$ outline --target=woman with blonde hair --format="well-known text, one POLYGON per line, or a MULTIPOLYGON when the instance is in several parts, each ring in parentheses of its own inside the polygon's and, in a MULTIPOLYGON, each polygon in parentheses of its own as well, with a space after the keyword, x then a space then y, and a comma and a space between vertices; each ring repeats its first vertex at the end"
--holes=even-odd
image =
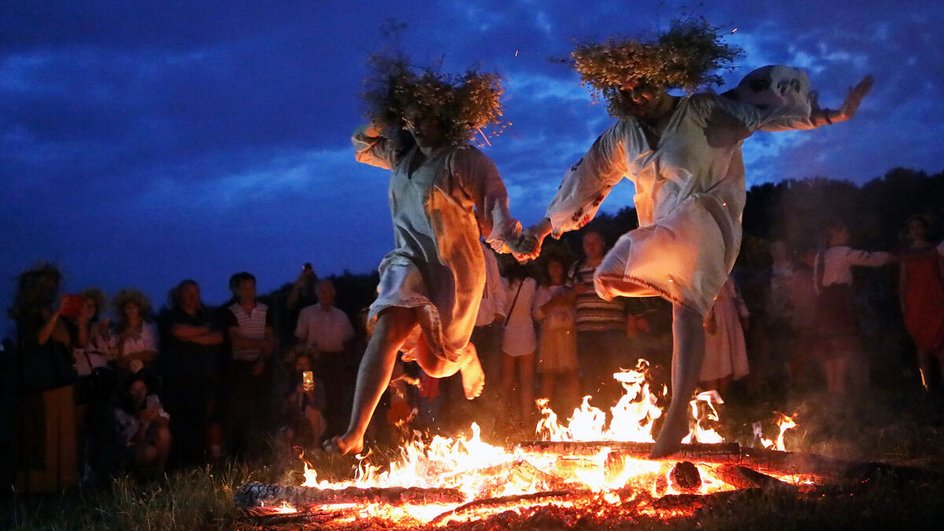
POLYGON ((149 300, 142 292, 132 289, 122 289, 114 296, 113 305, 117 316, 115 346, 118 365, 123 372, 136 373, 150 365, 158 355, 159 347, 159 336, 157 327, 152 318, 152 307, 149 300))

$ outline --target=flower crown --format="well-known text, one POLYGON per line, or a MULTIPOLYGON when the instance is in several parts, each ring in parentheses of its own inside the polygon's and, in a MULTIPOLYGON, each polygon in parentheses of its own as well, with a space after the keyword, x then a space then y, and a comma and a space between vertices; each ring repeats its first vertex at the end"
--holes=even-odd
POLYGON ((734 60, 743 54, 741 49, 723 43, 719 28, 713 27, 700 17, 673 21, 668 31, 659 35, 656 40, 647 42, 636 39, 611 39, 603 43, 578 45, 571 54, 574 67, 581 76, 582 84, 589 86, 595 97, 601 96, 608 101, 610 113, 619 116, 624 114, 619 89, 627 80, 634 79, 655 87, 666 88, 680 88, 691 92, 702 86, 710 84, 720 85, 723 80, 716 71, 721 68, 731 68, 734 60))
POLYGON ((417 69, 410 67, 406 58, 378 55, 371 58, 370 64, 372 71, 366 82, 366 90, 363 97, 366 107, 366 115, 372 122, 384 128, 401 129, 405 126, 407 113, 414 110, 434 116, 439 119, 444 128, 445 138, 451 143, 467 143, 476 132, 484 135, 483 129, 491 125, 501 125, 502 109, 500 99, 503 92, 500 75, 493 73, 483 73, 471 68, 459 77, 437 72, 429 68, 417 69))

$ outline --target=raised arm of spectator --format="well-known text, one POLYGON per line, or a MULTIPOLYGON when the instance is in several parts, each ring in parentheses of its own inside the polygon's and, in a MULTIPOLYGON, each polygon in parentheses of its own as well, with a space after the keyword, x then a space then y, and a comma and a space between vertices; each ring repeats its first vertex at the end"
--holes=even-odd
POLYGON ((61 299, 58 307, 49 317, 49 318, 38 331, 36 339, 38 345, 43 346, 48 342, 54 332, 60 318, 61 310, 63 306, 61 299))

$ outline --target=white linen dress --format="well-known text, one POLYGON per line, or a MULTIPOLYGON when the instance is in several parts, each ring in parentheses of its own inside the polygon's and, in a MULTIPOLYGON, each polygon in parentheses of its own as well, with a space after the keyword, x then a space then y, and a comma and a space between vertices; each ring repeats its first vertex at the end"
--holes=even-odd
POLYGON ((418 147, 399 156, 392 142, 382 137, 368 137, 363 126, 352 137, 357 161, 393 171, 390 180, 389 197, 396 247, 384 257, 379 267, 380 281, 378 297, 369 309, 370 319, 375 320, 382 311, 390 307, 416 308, 419 325, 403 347, 404 357, 410 359, 414 348, 426 348, 438 358, 451 362, 459 361, 474 348, 469 341, 476 319, 485 283, 485 265, 480 239, 482 233, 494 249, 503 250, 505 241, 514 241, 522 227, 509 213, 507 191, 494 164, 484 153, 469 145, 443 147, 435 151, 410 175, 409 168, 418 147))
POLYGON ((537 288, 535 279, 527 277, 522 280, 503 281, 505 288, 509 314, 504 328, 502 350, 505 354, 514 357, 535 353, 537 349, 537 341, 532 314, 537 288))

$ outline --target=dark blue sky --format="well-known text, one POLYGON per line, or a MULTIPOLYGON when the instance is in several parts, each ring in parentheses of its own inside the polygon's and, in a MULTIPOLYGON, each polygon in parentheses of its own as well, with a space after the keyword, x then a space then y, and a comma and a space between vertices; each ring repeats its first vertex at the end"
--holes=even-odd
MULTIPOLYGON (((199 280, 208 303, 222 302, 231 272, 254 271, 264 292, 293 279, 302 263, 311 260, 320 274, 370 271, 393 244, 386 197, 387 173, 353 162, 348 135, 361 121, 360 95, 367 56, 388 43, 381 30, 391 19, 408 24, 399 42, 417 64, 441 63, 450 72, 474 63, 505 76, 505 118, 514 124, 485 151, 495 160, 511 192, 513 212, 529 225, 541 216, 564 171, 611 121, 569 68, 548 59, 565 57, 576 42, 664 30, 672 18, 692 12, 733 31, 728 40, 747 51, 728 80, 731 85, 754 67, 775 62, 806 68, 824 106, 838 106, 848 86, 872 72, 877 85, 853 122, 804 133, 758 134, 745 147, 748 184, 816 175, 865 182, 898 165, 934 172, 944 169, 939 145, 944 132, 944 3, 929 1, 799 2, 730 1, 698 4, 655 0, 595 2, 512 0, 461 2, 296 1, 292 2, 3 1, 0 5, 0 288, 4 308, 11 302, 15 274, 40 260, 55 260, 66 273, 66 289, 140 287, 160 305, 168 288, 185 277, 199 280)), ((631 186, 619 186, 603 207, 612 212, 631 203, 631 186)))

